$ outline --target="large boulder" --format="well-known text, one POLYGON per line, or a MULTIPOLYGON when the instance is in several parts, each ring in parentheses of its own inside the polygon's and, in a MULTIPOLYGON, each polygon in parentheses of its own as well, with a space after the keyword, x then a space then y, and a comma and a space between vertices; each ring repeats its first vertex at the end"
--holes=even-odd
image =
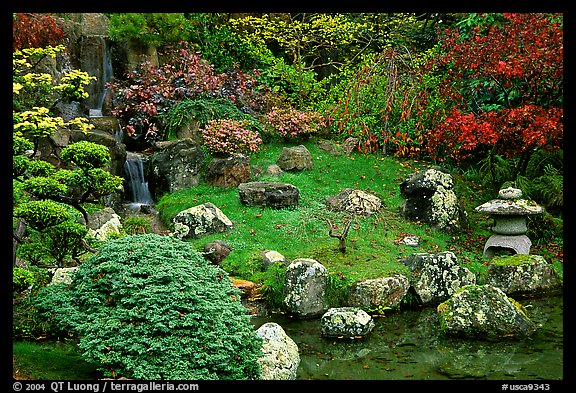
POLYGON ((385 310, 397 308, 409 289, 410 285, 408 278, 406 276, 398 274, 394 274, 388 277, 383 277, 358 281, 351 290, 348 301, 349 306, 359 307, 368 312, 373 313, 383 313, 385 310))
POLYGON ((295 380, 297 375, 297 370, 300 363, 300 357, 298 347, 294 341, 288 336, 279 324, 272 322, 268 322, 259 327, 256 332, 261 337, 263 341, 262 349, 263 355, 258 361, 261 367, 261 380, 295 380))
POLYGON ((355 214, 368 216, 378 212, 382 205, 381 199, 373 195, 357 189, 348 188, 333 196, 325 197, 325 202, 329 209, 334 211, 347 212, 355 214))
POLYGON ((537 326, 527 315, 526 309, 513 299, 509 298, 501 289, 487 284, 482 286, 476 285, 469 285, 463 287, 446 301, 437 306, 437 313, 439 317, 442 332, 451 336, 461 336, 471 338, 489 339, 522 338, 529 336, 536 331, 537 326))
POLYGON ((206 171, 205 178, 206 182, 212 185, 225 188, 232 187, 236 187, 242 183, 249 182, 251 178, 250 157, 242 154, 234 154, 224 158, 216 157, 211 160, 206 171))
POLYGON ((147 178, 150 191, 155 200, 165 193, 171 193, 198 185, 199 181, 200 171, 204 165, 206 157, 199 143, 191 139, 184 139, 171 142, 157 143, 155 147, 156 150, 149 159, 147 178))
POLYGON ((420 301, 424 304, 438 303, 445 300, 457 291, 464 286, 476 283, 476 276, 468 269, 460 266, 457 262, 457 258, 453 252, 426 253, 415 253, 401 261, 410 268, 411 274, 409 278, 411 285, 420 301))
POLYGON ((284 147, 276 163, 283 171, 294 172, 308 170, 313 168, 313 163, 311 155, 307 148, 303 145, 292 147, 284 147))
POLYGON ((459 203, 454 190, 454 182, 452 176, 438 168, 432 168, 411 174, 400 186, 400 193, 404 200, 401 210, 402 215, 409 219, 423 221, 436 228, 441 230, 452 231, 456 231, 468 226, 467 216, 466 212, 459 203))
POLYGON ((173 236, 180 239, 193 238, 199 238, 208 234, 224 232, 232 228, 233 225, 229 218, 217 207, 212 203, 208 202, 203 204, 195 206, 180 212, 173 218, 174 229, 173 236))
POLYGON ((248 206, 259 206, 277 209, 294 207, 298 205, 299 197, 299 189, 290 184, 278 182, 249 182, 238 185, 239 198, 241 203, 248 206))
POLYGON ((487 283, 499 288, 507 294, 536 294, 559 290, 562 286, 562 280, 557 276, 555 271, 551 265, 541 256, 537 255, 529 255, 517 254, 510 256, 496 257, 489 262, 488 266, 487 283))
POLYGON ((331 308, 321 316, 321 335, 325 337, 353 339, 360 338, 364 338, 375 328, 375 323, 370 315, 360 308, 356 307, 339 307, 335 308, 331 308))
POLYGON ((284 304, 288 313, 293 316, 301 318, 312 318, 321 315, 325 312, 327 307, 325 297, 328 275, 326 268, 319 262, 313 259, 305 258, 297 258, 287 268, 285 276, 285 291, 284 304))

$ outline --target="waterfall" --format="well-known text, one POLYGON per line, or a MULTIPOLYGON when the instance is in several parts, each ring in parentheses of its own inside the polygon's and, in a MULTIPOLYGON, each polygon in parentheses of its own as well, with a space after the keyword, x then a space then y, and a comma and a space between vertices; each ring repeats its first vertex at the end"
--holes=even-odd
POLYGON ((144 166, 144 162, 141 155, 132 152, 128 152, 124 166, 125 178, 128 183, 128 188, 130 189, 132 196, 132 202, 136 204, 153 204, 153 200, 148 187, 148 183, 145 177, 144 166))
POLYGON ((118 128, 115 130, 114 135, 116 143, 117 144, 122 143, 123 141, 123 130, 120 121, 118 121, 118 128))
POLYGON ((84 38, 81 44, 80 53, 80 61, 81 69, 96 79, 87 86, 86 90, 90 95, 85 101, 90 113, 90 117, 97 117, 102 116, 104 104, 108 91, 106 84, 113 79, 112 57, 110 53, 110 46, 107 41, 107 37, 100 35, 89 35, 84 38))

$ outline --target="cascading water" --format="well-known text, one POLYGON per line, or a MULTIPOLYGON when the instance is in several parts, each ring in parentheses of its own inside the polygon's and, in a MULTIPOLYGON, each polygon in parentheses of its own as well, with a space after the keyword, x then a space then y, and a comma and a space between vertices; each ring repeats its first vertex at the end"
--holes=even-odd
POLYGON ((108 91, 106 84, 113 79, 113 70, 110 52, 110 47, 105 36, 93 35, 91 36, 86 36, 81 47, 81 68, 90 75, 96 78, 86 89, 89 94, 89 96, 85 103, 89 108, 89 115, 92 117, 98 117, 103 115, 104 102, 108 91))
POLYGON ((132 203, 142 205, 150 205, 154 203, 148 187, 148 183, 145 177, 144 162, 141 155, 127 151, 127 155, 124 167, 125 178, 128 184, 128 187, 131 192, 132 198, 132 203))

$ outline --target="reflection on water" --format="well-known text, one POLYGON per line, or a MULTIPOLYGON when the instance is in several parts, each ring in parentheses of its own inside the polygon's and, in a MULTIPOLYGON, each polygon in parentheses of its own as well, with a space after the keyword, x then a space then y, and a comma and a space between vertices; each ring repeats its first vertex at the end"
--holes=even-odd
POLYGON ((536 333, 525 339, 494 342, 451 338, 441 334, 435 308, 431 307, 415 310, 404 310, 375 319, 376 327, 364 341, 345 342, 324 338, 320 334, 320 319, 308 320, 295 320, 282 315, 254 318, 255 327, 270 321, 280 324, 299 347, 301 361, 296 379, 303 380, 467 380, 473 379, 494 380, 563 380, 563 300, 562 295, 538 299, 516 299, 527 308, 529 317, 540 326, 536 333))

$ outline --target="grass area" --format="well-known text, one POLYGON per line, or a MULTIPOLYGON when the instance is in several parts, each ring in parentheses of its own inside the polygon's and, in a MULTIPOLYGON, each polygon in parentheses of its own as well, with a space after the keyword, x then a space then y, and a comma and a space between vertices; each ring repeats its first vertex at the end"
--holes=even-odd
MULTIPOLYGON (((453 251, 461 263, 477 275, 479 282, 486 272, 486 260, 481 253, 490 234, 492 219, 474 212, 474 208, 492 198, 484 187, 454 173, 457 197, 468 213, 470 229, 453 234, 431 228, 427 224, 404 219, 399 212, 402 201, 398 187, 411 173, 431 167, 429 163, 368 154, 334 155, 323 150, 315 140, 304 144, 312 154, 314 169, 294 173, 286 172, 280 178, 261 176, 257 181, 279 181, 295 185, 300 191, 299 207, 292 209, 274 209, 244 206, 240 203, 237 189, 215 187, 205 184, 163 196, 156 205, 162 219, 169 227, 173 217, 182 210, 207 202, 212 202, 234 223, 233 229, 226 233, 214 234, 189 241, 201 252, 205 243, 218 239, 225 240, 232 248, 230 255, 222 261, 222 267, 235 277, 263 283, 270 296, 272 305, 279 303, 282 293, 282 283, 274 280, 282 277, 281 272, 263 272, 261 253, 266 250, 276 250, 292 261, 297 258, 313 258, 322 263, 330 273, 328 292, 336 306, 342 295, 334 292, 348 289, 355 281, 385 276, 395 273, 407 273, 406 267, 399 261, 415 252, 453 251), (350 218, 343 214, 328 211, 324 202, 326 197, 335 195, 347 188, 360 189, 379 197, 383 203, 381 211, 374 216, 354 218, 346 240, 347 247, 345 255, 338 251, 338 240, 329 236, 326 218, 342 229, 350 218), (408 235, 420 236, 420 246, 414 247, 399 244, 399 240, 408 235)), ((281 152, 283 145, 270 144, 258 153, 251 156, 252 171, 266 172, 267 166, 275 163, 281 152)))
POLYGON ((78 348, 72 343, 67 343, 50 341, 45 343, 26 341, 13 342, 13 375, 15 379, 36 380, 90 380, 101 378, 101 373, 97 371, 95 366, 86 362, 78 351, 78 348))

